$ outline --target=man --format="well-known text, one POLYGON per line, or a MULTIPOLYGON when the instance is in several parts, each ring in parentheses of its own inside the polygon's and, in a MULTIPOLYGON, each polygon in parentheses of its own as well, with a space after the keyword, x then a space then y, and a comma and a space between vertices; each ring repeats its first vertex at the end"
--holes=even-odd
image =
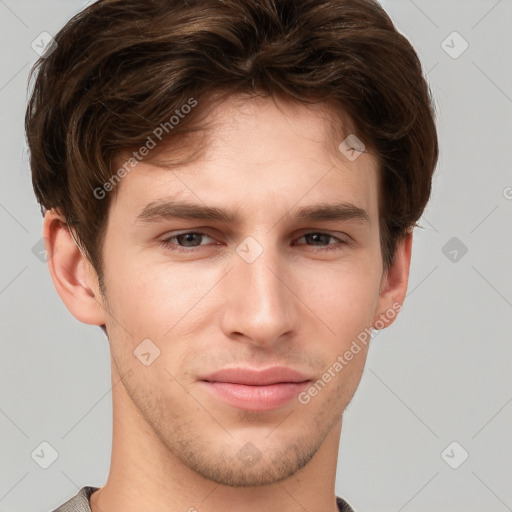
POLYGON ((385 328, 397 318, 407 290, 413 229, 429 198, 438 149, 431 99, 417 55, 377 3, 369 0, 284 1, 226 0, 222 2, 107 0, 96 2, 68 22, 36 67, 37 77, 27 111, 26 124, 35 193, 44 210, 43 235, 47 243, 49 270, 60 297, 78 321, 101 327, 107 335, 111 353, 113 408, 113 444, 109 479, 102 488, 85 486, 57 511, 125 512, 134 511, 352 511, 349 504, 335 495, 335 477, 343 414, 361 379, 372 330, 385 328))

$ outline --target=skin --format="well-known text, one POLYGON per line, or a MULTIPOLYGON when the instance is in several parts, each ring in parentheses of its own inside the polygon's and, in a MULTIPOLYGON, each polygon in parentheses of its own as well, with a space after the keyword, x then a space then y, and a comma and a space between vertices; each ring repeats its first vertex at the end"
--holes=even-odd
POLYGON ((96 272, 78 249, 60 215, 52 210, 45 215, 43 235, 48 241, 49 267, 56 289, 71 313, 83 323, 107 326, 111 354, 113 410, 113 445, 109 481, 91 496, 92 512, 189 511, 225 512, 228 502, 231 510, 335 512, 335 478, 343 412, 354 395, 365 366, 367 345, 305 406, 295 399, 271 411, 250 411, 228 405, 209 392, 197 379, 214 371, 236 365, 256 369, 277 365, 290 367, 317 381, 366 327, 371 327, 395 304, 402 304, 406 293, 411 253, 412 234, 398 246, 393 266, 384 272, 379 240, 377 159, 368 151, 352 161, 331 149, 341 142, 329 140, 328 108, 322 104, 308 106, 267 98, 244 100, 232 96, 212 111, 213 126, 207 151, 199 160, 172 170, 142 162, 120 182, 111 202, 103 251, 106 295, 100 294, 96 272), (136 222, 137 215, 152 201, 175 199, 233 210, 241 217, 239 222, 169 219, 152 223, 136 222), (367 211, 370 221, 346 220, 297 221, 293 216, 299 206, 349 202, 367 211), (132 352, 147 337, 160 349, 161 354, 147 367, 132 352), (264 249, 261 255, 249 264, 235 250, 250 235, 264 249), (236 456, 248 442, 257 460, 252 466, 236 456), (173 239, 170 246, 161 245, 163 239, 184 230, 208 235, 173 239), (306 233, 327 233, 319 241, 306 233))

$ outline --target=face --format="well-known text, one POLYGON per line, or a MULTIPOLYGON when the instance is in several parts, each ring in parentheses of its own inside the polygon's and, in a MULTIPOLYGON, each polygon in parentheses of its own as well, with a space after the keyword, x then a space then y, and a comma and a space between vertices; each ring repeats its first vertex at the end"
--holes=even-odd
POLYGON ((327 110, 268 99, 243 100, 231 97, 210 114, 215 122, 205 154, 191 164, 173 169, 141 162, 121 182, 111 203, 103 251, 106 319, 112 358, 127 395, 149 428, 171 455, 202 476, 231 486, 268 484, 292 475, 312 458, 343 414, 358 385, 366 357, 366 345, 340 370, 331 370, 360 334, 372 325, 380 306, 379 293, 384 273, 379 239, 377 162, 368 152, 353 160, 329 150, 330 127, 327 110))

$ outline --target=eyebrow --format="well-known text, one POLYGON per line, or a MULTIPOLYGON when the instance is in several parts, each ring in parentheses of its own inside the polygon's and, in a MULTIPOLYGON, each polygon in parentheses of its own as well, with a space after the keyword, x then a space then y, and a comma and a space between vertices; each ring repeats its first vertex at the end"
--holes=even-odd
MULTIPOLYGON (((137 215, 136 222, 151 223, 167 220, 177 219, 192 220, 219 221, 236 224, 242 220, 235 212, 214 207, 173 200, 151 202, 137 215)), ((299 208, 294 215, 295 219, 301 221, 346 221, 351 220, 370 223, 370 219, 367 210, 348 202, 332 204, 319 204, 299 208)))

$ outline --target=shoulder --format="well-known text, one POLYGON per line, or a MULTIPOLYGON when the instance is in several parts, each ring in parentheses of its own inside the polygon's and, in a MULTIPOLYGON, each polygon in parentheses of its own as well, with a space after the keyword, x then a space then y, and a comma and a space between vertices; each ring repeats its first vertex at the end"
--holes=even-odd
POLYGON ((92 493, 99 488, 91 486, 84 486, 77 494, 61 505, 56 509, 51 512, 91 512, 89 503, 89 499, 92 493))
POLYGON ((353 509, 346 501, 339 497, 336 497, 336 499, 339 511, 342 512, 355 512, 353 509))
MULTIPOLYGON (((89 501, 91 494, 100 488, 96 487, 90 486, 85 486, 75 495, 52 512, 91 512, 89 501)), ((355 512, 346 501, 339 497, 336 497, 337 504, 340 512, 355 512)))

